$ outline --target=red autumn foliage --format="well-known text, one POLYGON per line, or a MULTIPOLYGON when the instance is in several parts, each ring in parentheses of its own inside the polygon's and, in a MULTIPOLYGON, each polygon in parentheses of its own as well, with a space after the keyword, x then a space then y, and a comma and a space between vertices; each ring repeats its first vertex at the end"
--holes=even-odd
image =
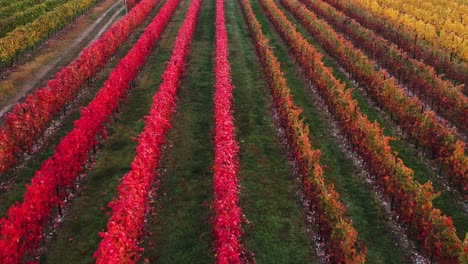
POLYGON ((84 49, 79 57, 56 73, 53 78, 48 81, 46 86, 39 89, 27 96, 25 101, 14 105, 11 111, 6 115, 4 123, 0 129, 0 173, 10 168, 16 164, 20 155, 31 150, 36 141, 43 133, 52 120, 66 104, 72 101, 79 90, 88 80, 102 68, 117 49, 128 37, 133 31, 138 26, 142 23, 159 0, 143 0, 125 16, 110 28, 97 40, 88 47, 84 49))
MULTIPOLYGON (((138 145, 136 149, 136 155, 131 165, 131 171, 124 176, 118 188, 118 198, 109 204, 112 209, 112 214, 107 225, 107 231, 99 234, 103 239, 94 255, 97 263, 136 263, 140 257, 142 249, 139 245, 139 240, 144 232, 145 218, 148 208, 149 195, 151 184, 155 177, 155 170, 159 164, 162 148, 166 141, 166 135, 171 127, 171 117, 176 108, 177 93, 180 80, 183 76, 184 68, 190 49, 190 45, 195 28, 202 0, 194 0, 191 4, 177 36, 171 58, 165 71, 162 76, 163 81, 153 99, 153 104, 150 110, 150 114, 145 118, 145 128, 138 138, 138 145)), ((166 8, 160 12, 168 17, 172 11, 166 8)), ((169 0, 168 3, 175 6, 180 0, 169 0)), ((149 28, 157 26, 153 24, 149 28)))
POLYGON ((241 223, 242 213, 239 206, 238 185, 238 180, 237 176, 238 168, 238 158, 239 146, 235 138, 234 125, 234 119, 232 115, 232 102, 233 100, 232 91, 234 87, 231 83, 230 66, 228 59, 228 39, 225 21, 224 4, 224 0, 216 0, 216 18, 215 22, 216 32, 215 42, 216 46, 215 57, 215 73, 214 116, 215 123, 214 132, 214 138, 215 156, 213 168, 214 172, 214 201, 213 205, 214 209, 213 230, 215 241, 214 248, 216 263, 224 264, 231 263, 241 263, 241 248, 239 239, 242 234, 241 223))
POLYGON ((22 203, 17 203, 9 208, 6 218, 0 219, 0 263, 7 264, 20 262, 27 251, 35 248, 43 237, 43 227, 50 215, 52 209, 61 204, 63 197, 76 179, 89 157, 89 153, 97 144, 97 137, 106 133, 105 125, 117 109, 120 101, 126 97, 127 90, 131 87, 131 82, 137 75, 140 68, 145 62, 152 49, 176 8, 179 0, 173 0, 167 2, 153 21, 134 46, 112 71, 101 89, 87 107, 82 109, 80 119, 76 121, 73 130, 62 139, 51 157, 44 162, 33 178, 31 183, 28 187, 22 203))

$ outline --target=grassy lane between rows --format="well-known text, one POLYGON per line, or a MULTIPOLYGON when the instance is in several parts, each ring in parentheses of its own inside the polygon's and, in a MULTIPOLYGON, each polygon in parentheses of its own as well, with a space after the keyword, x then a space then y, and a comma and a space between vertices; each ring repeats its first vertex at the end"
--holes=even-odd
POLYGON ((241 147, 239 179, 241 184, 240 205, 250 224, 244 224, 245 235, 244 240, 246 249, 253 252, 258 263, 314 263, 313 250, 307 235, 304 216, 301 209, 300 200, 298 196, 299 186, 294 180, 292 172, 285 154, 280 146, 277 130, 274 124, 271 110, 272 106, 266 83, 262 78, 262 68, 256 56, 240 6, 238 1, 227 1, 226 6, 226 18, 229 35, 230 59, 233 83, 236 87, 234 93, 236 111, 235 116, 238 138, 241 147))
POLYGON ((307 81, 302 76, 299 69, 289 55, 285 44, 274 31, 274 27, 268 21, 257 0, 251 1, 255 14, 262 25, 264 33, 268 37, 277 57, 282 64, 282 68, 294 98, 294 102, 304 110, 303 116, 310 127, 311 142, 316 148, 322 151, 322 162, 326 167, 324 174, 324 178, 335 185, 337 191, 340 195, 354 226, 359 233, 359 237, 364 243, 368 249, 367 263, 405 263, 404 252, 394 243, 394 239, 384 215, 385 214, 373 191, 363 183, 353 163, 339 147, 340 142, 331 134, 333 121, 324 113, 325 109, 321 109, 312 103, 307 81))
MULTIPOLYGON (((148 62, 140 78, 136 83, 127 101, 121 107, 120 112, 115 119, 115 123, 109 126, 109 136, 98 153, 95 163, 81 183, 82 188, 69 207, 69 212, 65 217, 56 237, 47 245, 46 253, 42 260, 43 263, 94 263, 93 255, 101 239, 98 236, 98 232, 103 231, 106 227, 109 212, 108 203, 116 197, 119 179, 130 170, 130 164, 134 157, 137 142, 132 139, 138 136, 144 126, 143 117, 148 114, 152 101, 152 97, 161 81, 161 76, 170 57, 177 32, 182 22, 188 7, 187 1, 182 1, 157 44, 152 55, 148 58, 148 62)), ((162 1, 157 7, 158 10, 166 1, 162 1)), ((141 34, 145 28, 140 28, 141 34)), ((156 12, 150 17, 154 18, 156 12)))
POLYGON ((68 109, 68 115, 60 125, 58 130, 45 142, 45 146, 15 171, 11 171, 3 174, 0 179, 2 182, 7 181, 11 182, 3 189, 0 189, 0 217, 6 216, 7 210, 14 202, 22 200, 26 191, 26 184, 29 184, 35 173, 41 166, 43 162, 53 154, 55 148, 64 136, 73 129, 73 121, 80 118, 80 107, 86 106, 94 97, 108 77, 110 72, 133 46, 146 27, 152 20, 159 10, 162 5, 160 2, 156 7, 148 16, 146 20, 140 27, 136 28, 134 32, 124 44, 118 49, 110 62, 97 75, 89 87, 83 87, 86 91, 72 109, 68 109))
MULTIPOLYGON (((354 88, 353 97, 357 102, 362 113, 368 116, 369 120, 373 121, 377 121, 384 130, 385 135, 397 139, 390 142, 392 149, 397 152, 399 157, 404 161, 405 165, 413 170, 415 179, 421 183, 425 183, 429 180, 432 181, 435 190, 440 192, 444 188, 435 180, 437 176, 435 171, 428 165, 426 158, 422 157, 416 149, 407 142, 397 131, 393 122, 389 119, 388 115, 378 111, 368 97, 354 85, 340 68, 339 62, 327 54, 316 40, 314 39, 294 16, 276 0, 277 4, 287 16, 289 20, 295 24, 299 32, 319 51, 323 54, 323 60, 325 65, 332 68, 335 77, 346 84, 348 88, 354 88)), ((468 229, 468 214, 462 211, 458 205, 453 202, 454 198, 454 193, 443 191, 440 197, 436 198, 434 202, 435 207, 441 209, 444 214, 453 217, 453 221, 456 228, 458 237, 463 240, 468 229)))
POLYGON ((147 227, 148 235, 143 241, 144 252, 142 256, 142 262, 146 259, 151 263, 213 263, 212 239, 210 225, 211 212, 210 205, 213 200, 213 174, 211 169, 214 155, 212 142, 214 77, 213 72, 214 62, 213 58, 214 42, 215 0, 203 0, 202 6, 192 44, 184 80, 179 92, 178 109, 173 118, 172 123, 173 127, 167 137, 167 148, 160 162, 161 184, 152 201, 155 210, 148 217, 147 227))

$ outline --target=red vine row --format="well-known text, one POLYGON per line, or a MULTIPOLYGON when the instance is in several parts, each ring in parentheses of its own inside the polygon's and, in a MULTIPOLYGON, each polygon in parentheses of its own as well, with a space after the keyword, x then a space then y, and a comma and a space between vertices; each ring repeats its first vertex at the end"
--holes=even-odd
POLYGON ((103 68, 107 60, 115 53, 117 49, 128 37, 132 33, 134 29, 142 23, 159 0, 143 0, 126 15, 109 29, 99 39, 92 43, 89 47, 84 49, 79 57, 55 74, 53 78, 47 82, 46 86, 39 89, 27 96, 24 102, 15 104, 11 111, 6 115, 4 123, 0 129, 0 173, 5 171, 16 164, 20 155, 31 150, 36 141, 42 134, 55 115, 57 115, 63 107, 74 99, 77 92, 97 71, 103 68))
MULTIPOLYGON (((102 239, 94 255, 97 263, 136 263, 140 257, 142 250, 139 245, 139 240, 144 232, 145 218, 148 208, 149 195, 151 184, 156 176, 155 171, 159 164, 162 148, 166 141, 166 135, 171 127, 171 117, 176 108, 177 93, 180 80, 183 76, 184 68, 190 49, 191 42, 202 0, 194 0, 191 4, 177 36, 171 58, 165 71, 162 76, 163 81, 153 99, 153 104, 150 110, 150 114, 145 118, 145 126, 143 132, 139 135, 135 158, 131 164, 131 171, 124 176, 118 187, 118 198, 109 204, 112 209, 112 214, 107 225, 107 231, 99 233, 102 239)), ((177 4, 178 0, 172 2, 177 4)))
POLYGON ((214 114, 215 127, 214 128, 214 154, 215 154, 213 167, 214 175, 213 179, 214 191, 214 200, 213 204, 214 212, 213 222, 214 244, 214 248, 216 263, 224 264, 231 263, 241 263, 242 250, 240 244, 239 239, 242 234, 241 224, 242 214, 241 209, 238 204, 239 200, 238 180, 237 175, 239 162, 238 158, 239 146, 235 138, 233 111, 232 103, 233 99, 232 91, 234 87, 231 82, 228 45, 228 36, 225 21, 224 4, 224 0, 216 0, 216 14, 215 25, 216 29, 215 38, 215 73, 214 114))
POLYGON ((89 157, 89 151, 98 145, 97 138, 100 134, 105 136, 106 132, 105 124, 109 120, 130 87, 130 83, 136 76, 140 68, 144 63, 168 22, 171 15, 175 10, 180 0, 168 0, 164 6, 133 47, 110 74, 108 79, 96 96, 87 107, 81 110, 81 118, 76 121, 73 130, 62 139, 51 157, 43 163, 41 168, 36 173, 28 187, 22 203, 17 203, 9 208, 7 213, 8 217, 0 219, 0 263, 6 264, 15 263, 20 263, 25 253, 35 248, 43 237, 43 228, 53 209, 62 203, 62 199, 73 184, 89 157))

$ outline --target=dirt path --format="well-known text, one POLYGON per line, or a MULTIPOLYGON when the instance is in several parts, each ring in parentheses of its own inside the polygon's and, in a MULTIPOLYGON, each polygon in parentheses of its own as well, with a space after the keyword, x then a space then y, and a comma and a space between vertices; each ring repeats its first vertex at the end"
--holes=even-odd
POLYGON ((61 35, 60 38, 54 39, 45 44, 44 50, 25 63, 16 67, 12 72, 8 73, 5 79, 0 82, 0 118, 2 118, 11 108, 15 103, 23 99, 27 94, 44 85, 48 79, 52 77, 60 68, 66 65, 79 55, 83 48, 89 45, 105 32, 123 13, 125 9, 121 1, 111 0, 106 0, 92 9, 88 14, 78 19, 73 26, 61 35))

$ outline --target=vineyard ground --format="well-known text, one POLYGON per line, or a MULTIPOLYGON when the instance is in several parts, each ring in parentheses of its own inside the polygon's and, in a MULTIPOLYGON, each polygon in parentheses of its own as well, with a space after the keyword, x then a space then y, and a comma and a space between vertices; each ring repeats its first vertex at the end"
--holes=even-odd
MULTIPOLYGON (((139 263, 213 263, 211 224, 213 193, 213 124, 215 0, 203 0, 201 11, 179 95, 177 111, 174 116, 152 194, 151 204, 152 210, 147 217, 147 233, 142 240, 143 254, 139 263)), ((272 116, 272 103, 238 0, 230 0, 225 2, 233 85, 236 135, 240 148, 240 206, 244 214, 242 243, 259 263, 318 263, 314 246, 309 239, 299 195, 300 186, 295 180, 272 116)), ((80 187, 69 204, 60 226, 43 246, 45 250, 40 263, 94 263, 93 254, 101 240, 97 233, 105 231, 110 211, 108 205, 116 196, 121 177, 130 170, 130 164, 135 154, 136 138, 144 126, 143 118, 148 112, 173 48, 175 38, 188 8, 190 0, 182 0, 130 92, 128 99, 121 105, 113 123, 109 124, 109 137, 103 142, 80 183, 80 187)), ((408 263, 408 253, 397 241, 390 222, 374 190, 364 182, 360 169, 342 146, 343 142, 336 135, 333 121, 313 99, 307 81, 288 52, 287 47, 269 22, 257 0, 251 0, 254 11, 280 62, 296 104, 304 110, 303 116, 309 125, 312 145, 322 151, 321 163, 325 166, 324 179, 334 184, 361 239, 368 249, 367 263, 408 263)), ((36 78, 30 74, 59 60, 45 76, 49 76, 77 55, 98 33, 120 7, 114 6, 113 12, 106 13, 116 1, 106 0, 78 21, 77 27, 48 42, 31 60, 15 68, 0 84, 0 90, 14 82, 42 82, 49 77, 36 78), (84 42, 69 50, 57 50, 81 36, 84 42), (102 22, 85 37, 83 32, 102 16, 102 22)), ((111 70, 133 45, 166 0, 161 0, 145 22, 135 31, 130 40, 119 49, 114 58, 99 75, 76 104, 42 151, 16 171, 12 185, 0 190, 0 217, 5 216, 7 208, 16 201, 21 201, 28 183, 43 161, 51 155, 56 144, 73 126, 73 121, 79 117, 79 108, 91 101, 111 70)), ((413 146, 404 141, 386 115, 381 113, 363 93, 357 90, 353 94, 362 112, 385 128, 385 134, 397 138, 390 143, 408 167, 412 168, 420 183, 435 178, 435 172, 413 146)), ((447 191, 433 203, 453 218, 460 238, 468 231, 468 215, 459 209, 447 191)), ((286 12, 301 32, 324 56, 325 65, 332 67, 334 75, 350 87, 354 86, 336 61, 329 57, 291 15, 286 12)), ((8 104, 0 98, 0 108, 8 104)), ((435 183, 436 190, 441 188, 435 183)))
POLYGON ((27 94, 42 86, 62 67, 66 65, 78 56, 83 48, 87 46, 92 42, 124 14, 125 10, 122 4, 113 0, 105 0, 93 8, 70 25, 61 30, 56 36, 47 41, 30 54, 21 59, 19 63, 1 73, 0 84, 0 118, 2 118, 16 102, 23 99, 27 94))

